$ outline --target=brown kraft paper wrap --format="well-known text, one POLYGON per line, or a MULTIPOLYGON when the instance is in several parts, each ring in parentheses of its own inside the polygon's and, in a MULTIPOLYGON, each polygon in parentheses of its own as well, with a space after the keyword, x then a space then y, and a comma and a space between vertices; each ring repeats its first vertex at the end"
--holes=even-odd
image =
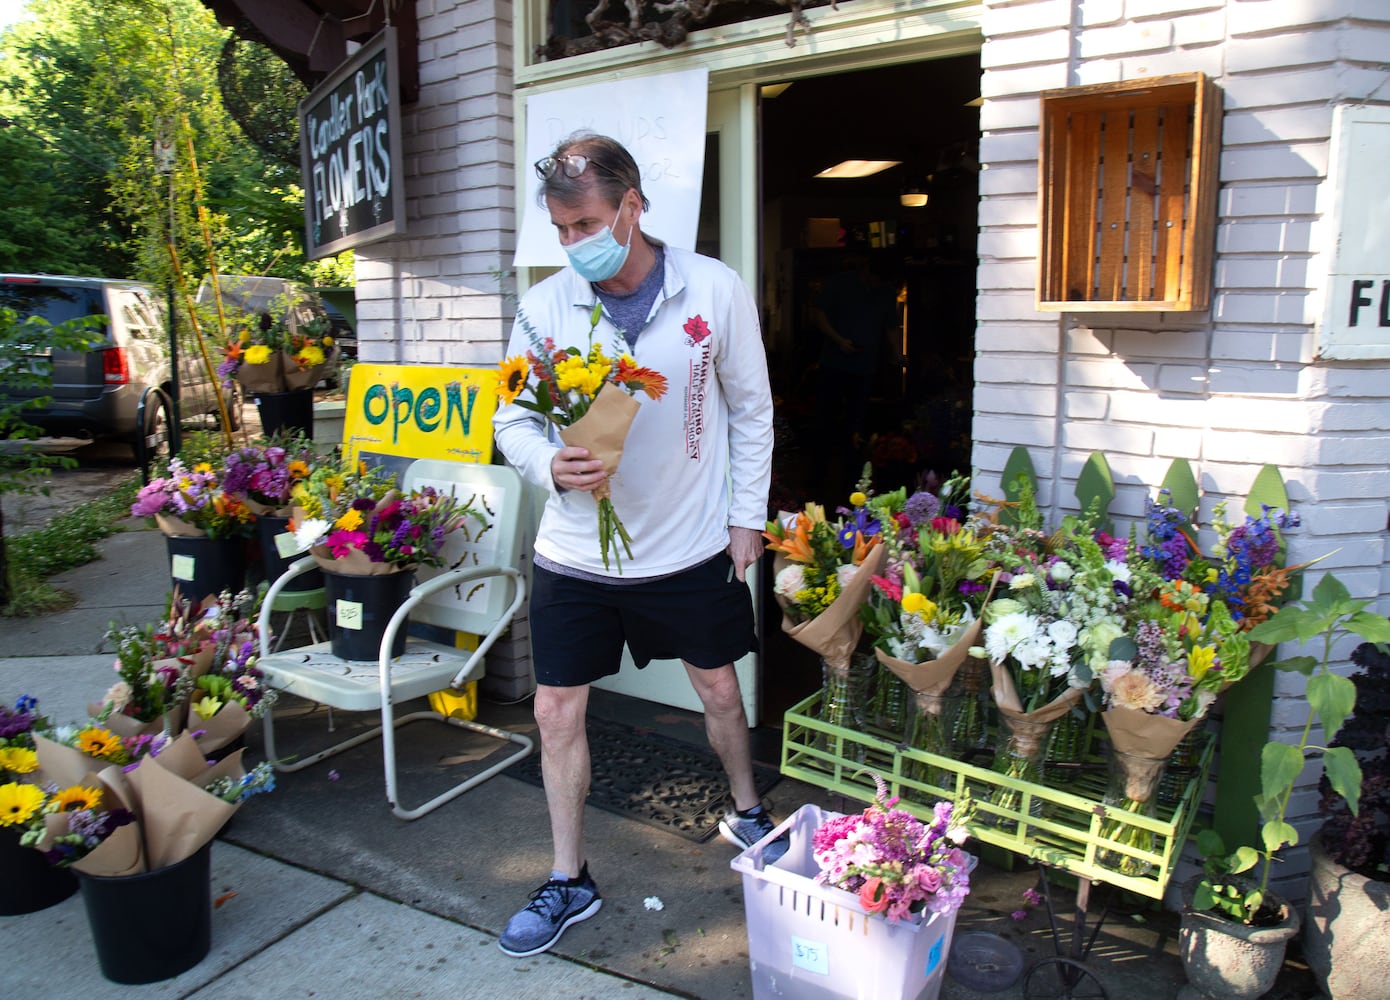
MULTIPOLYGON (((858 615, 871 585, 871 577, 879 572, 887 555, 887 549, 879 543, 869 550, 855 575, 828 609, 809 621, 794 625, 784 612, 781 629, 791 638, 818 653, 831 669, 842 673, 847 671, 862 633, 862 623, 858 615)), ((774 573, 789 564, 780 558, 775 560, 774 573)))
MULTIPOLYGON (((979 616, 971 623, 953 644, 934 659, 920 663, 914 663, 893 657, 876 647, 874 651, 877 661, 889 669, 916 693, 939 696, 945 693, 950 686, 960 666, 964 664, 970 647, 978 645, 983 629, 983 617, 979 616)), ((983 603, 987 605, 994 591, 993 581, 983 603)))
POLYGON ((263 364, 251 364, 243 360, 234 376, 247 393, 273 393, 285 391, 282 364, 277 356, 273 356, 263 364))
POLYGON ((1136 802, 1147 802, 1156 789, 1159 771, 1178 744, 1201 720, 1197 719, 1186 721, 1127 708, 1113 708, 1102 713, 1102 719, 1110 736, 1114 749, 1130 757, 1118 759, 1125 777, 1125 797, 1136 802))
MULTIPOLYGON (((85 874, 100 877, 114 877, 142 874, 146 869, 140 823, 136 820, 118 828, 99 845, 82 858, 73 863, 70 867, 85 874)), ((89 772, 79 783, 85 787, 99 787, 102 796, 100 808, 105 811, 121 808, 134 812, 122 791, 129 791, 119 767, 107 767, 99 774, 89 772)), ((63 812, 44 817, 45 835, 36 848, 40 850, 49 850, 55 839, 68 833, 68 816, 63 812)))
POLYGON ((211 717, 206 719, 200 718, 193 709, 194 700, 190 700, 187 712, 187 724, 184 730, 195 734, 201 731, 202 735, 195 735, 195 742, 201 754, 207 754, 223 748, 243 734, 249 726, 251 719, 245 708, 237 701, 228 701, 211 717))
POLYGON ((285 391, 311 390, 323 377, 333 355, 331 349, 325 352, 325 363, 302 369, 291 353, 286 351, 280 354, 285 391))
POLYGON ((238 806, 224 801, 206 791, 205 786, 219 777, 242 778, 245 772, 241 762, 242 751, 237 751, 211 767, 207 765, 191 736, 184 734, 157 757, 146 758, 126 774, 143 833, 147 865, 152 871, 187 859, 214 837, 237 810, 238 806))
POLYGON ((993 681, 991 691, 997 708, 1006 718, 1038 723, 1052 722, 1068 712, 1084 696, 1084 688, 1070 688, 1047 704, 1030 712, 1024 711, 1010 674, 1003 664, 991 661, 990 666, 993 681))
MULTIPOLYGON (((641 404, 620 388, 605 384, 594 399, 584 416, 558 432, 567 446, 587 448, 591 458, 602 460, 606 474, 611 477, 616 474, 622 457, 625 439, 641 404)), ((595 499, 601 499, 602 495, 595 489, 595 499)))
POLYGON ((206 532, 200 528, 171 515, 157 512, 154 516, 157 525, 162 533, 167 536, 180 537, 194 537, 205 536, 206 532))
POLYGON ((110 766, 109 762, 86 755, 76 749, 50 740, 36 732, 33 737, 41 771, 46 778, 62 787, 90 783, 88 779, 92 772, 110 766))

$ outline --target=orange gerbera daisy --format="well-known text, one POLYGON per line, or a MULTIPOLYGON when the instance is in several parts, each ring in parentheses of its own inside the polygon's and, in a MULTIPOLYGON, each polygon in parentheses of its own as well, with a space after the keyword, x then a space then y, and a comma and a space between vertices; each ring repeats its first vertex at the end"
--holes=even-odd
POLYGON ((668 381, 664 375, 652 369, 638 366, 630 356, 622 355, 619 360, 613 380, 628 388, 629 392, 644 391, 652 400, 659 400, 667 391, 668 381))

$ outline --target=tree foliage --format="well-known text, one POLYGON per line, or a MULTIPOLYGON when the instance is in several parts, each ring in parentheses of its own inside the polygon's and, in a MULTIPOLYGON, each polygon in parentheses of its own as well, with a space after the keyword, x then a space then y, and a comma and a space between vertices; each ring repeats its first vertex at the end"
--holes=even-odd
MULTIPOLYGON (((7 29, 0 45, 0 117, 12 123, 0 136, 0 268, 138 278, 162 286, 171 276, 170 235, 190 289, 210 269, 201 203, 218 270, 224 273, 260 273, 311 281, 314 273, 302 253, 302 200, 297 166, 249 141, 224 105, 218 79, 219 60, 231 35, 198 0, 44 0, 31 18, 7 29), (156 141, 172 144, 172 172, 162 175, 156 162, 156 141)), ((264 123, 280 122, 282 143, 293 134, 299 91, 284 83, 263 89, 257 114, 264 123)), ((275 76, 257 52, 259 79, 275 76)), ((243 53, 254 43, 237 42, 235 49, 243 53)))

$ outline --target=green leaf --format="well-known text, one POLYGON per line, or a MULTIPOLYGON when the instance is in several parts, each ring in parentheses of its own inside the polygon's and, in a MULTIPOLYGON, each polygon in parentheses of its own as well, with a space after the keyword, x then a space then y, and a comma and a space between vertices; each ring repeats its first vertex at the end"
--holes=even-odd
POLYGON ((1112 641, 1107 652, 1107 658, 1111 660, 1117 660, 1132 661, 1138 656, 1138 648, 1136 642, 1128 635, 1118 637, 1112 641))
POLYGON ((1319 664, 1313 656, 1295 656, 1276 661, 1269 665, 1279 671, 1300 673, 1306 676, 1311 676, 1319 664))
POLYGON ((1381 643, 1390 642, 1390 618, 1369 612, 1362 611, 1352 616, 1346 624, 1347 628, 1370 642, 1381 643))
POLYGON ((1200 911, 1210 910, 1216 903, 1215 896, 1210 885, 1207 881, 1203 880, 1197 884, 1193 894, 1193 909, 1200 911))
POLYGON ((1326 750, 1324 756, 1324 765, 1326 776, 1333 789, 1345 799, 1353 816, 1358 815, 1362 778, 1362 771, 1353 751, 1346 747, 1333 747, 1326 750))
POLYGON ((1300 748, 1279 742, 1268 742, 1261 750, 1261 786, 1263 796, 1267 799, 1274 798, 1290 788, 1303 768, 1304 760, 1300 748))
POLYGON ((1334 575, 1329 573, 1323 576, 1314 588, 1312 594, 1311 606, 1329 609, 1352 599, 1350 593, 1344 584, 1334 575))
POLYGON ((1230 860, 1230 873, 1237 874, 1248 871, 1257 863, 1259 855, 1253 848, 1247 845, 1242 845, 1232 854, 1230 860))
POLYGON ((1099 452, 1092 452, 1078 476, 1075 492, 1081 510, 1086 513, 1094 510, 1098 517, 1095 527, 1105 530, 1111 530, 1111 523, 1108 514, 1108 509, 1116 494, 1113 477, 1105 456, 1099 452))
POLYGON ((1296 829, 1287 822, 1276 820, 1264 824, 1261 831, 1262 839, 1267 853, 1272 854, 1276 852, 1286 845, 1293 846, 1298 843, 1298 835, 1296 829))
POLYGON ((1226 851, 1225 844, 1219 832, 1212 828, 1206 828, 1199 831, 1196 836, 1196 843, 1199 853, 1205 856, 1214 856, 1223 855, 1226 851))
POLYGON ((1264 892, 1258 888, 1250 891, 1245 897, 1244 904, 1247 914, 1253 916, 1260 908, 1263 904, 1265 896, 1264 892))
MULTIPOLYGON (((1165 477, 1160 486, 1169 492, 1171 505, 1181 511, 1190 519, 1198 507, 1200 500, 1199 488, 1190 464, 1186 459, 1179 458, 1173 460, 1165 477)), ((1189 535, 1190 528, 1183 532, 1189 535)))
POLYGON ((1356 687, 1350 679, 1331 673, 1321 673, 1310 678, 1307 685, 1307 698, 1311 707, 1317 714, 1323 726, 1325 741, 1330 742, 1354 708, 1356 699, 1356 687))

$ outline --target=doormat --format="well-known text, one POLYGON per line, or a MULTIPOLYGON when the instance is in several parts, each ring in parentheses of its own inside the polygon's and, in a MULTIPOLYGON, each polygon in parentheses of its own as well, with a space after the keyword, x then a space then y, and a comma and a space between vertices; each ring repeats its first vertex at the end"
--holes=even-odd
MULTIPOLYGON (((589 805, 672 832, 692 842, 704 842, 716 833, 719 821, 729 807, 728 782, 721 764, 712 750, 612 721, 591 717, 587 721, 592 773, 589 805)), ((540 750, 535 752, 502 773, 538 787, 542 787, 540 750)), ((775 767, 754 763, 754 781, 760 798, 776 785, 782 775, 775 767)))

